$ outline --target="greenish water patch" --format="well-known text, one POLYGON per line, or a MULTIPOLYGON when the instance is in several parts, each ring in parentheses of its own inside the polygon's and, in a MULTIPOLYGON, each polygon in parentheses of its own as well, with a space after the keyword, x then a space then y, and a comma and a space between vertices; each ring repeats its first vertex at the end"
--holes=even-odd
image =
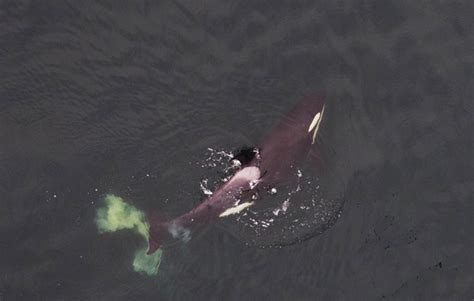
MULTIPOLYGON (((109 194, 104 198, 105 206, 98 209, 95 221, 98 228, 99 233, 112 232, 127 229, 132 230, 139 234, 146 242, 148 245, 149 233, 149 225, 146 221, 145 215, 142 211, 127 203, 120 197, 110 194, 109 194)), ((133 262, 133 267, 136 272, 144 273, 150 276, 156 275, 161 261, 162 252, 161 248, 151 255, 146 255, 147 249, 146 247, 135 252, 135 256, 133 262)))

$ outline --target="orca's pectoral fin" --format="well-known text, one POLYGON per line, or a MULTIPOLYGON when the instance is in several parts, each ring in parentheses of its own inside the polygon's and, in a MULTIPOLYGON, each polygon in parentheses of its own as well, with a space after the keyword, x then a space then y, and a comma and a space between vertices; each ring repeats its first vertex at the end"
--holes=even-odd
POLYGON ((239 213, 245 209, 253 205, 255 203, 253 201, 249 202, 241 203, 226 210, 219 215, 220 218, 225 217, 239 213))
POLYGON ((317 136, 320 126, 323 117, 325 106, 323 106, 322 110, 315 115, 308 129, 308 133, 311 133, 313 130, 312 140, 312 144, 314 144, 316 140, 317 136))

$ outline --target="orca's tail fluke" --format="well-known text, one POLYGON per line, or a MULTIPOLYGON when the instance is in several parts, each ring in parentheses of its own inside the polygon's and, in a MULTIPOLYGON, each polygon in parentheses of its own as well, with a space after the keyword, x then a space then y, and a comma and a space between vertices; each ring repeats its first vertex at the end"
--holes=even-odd
POLYGON ((147 253, 148 255, 152 254, 158 250, 167 241, 172 237, 170 233, 169 226, 167 222, 158 221, 160 220, 152 215, 149 219, 149 226, 150 224, 148 243, 149 247, 147 253))
MULTIPOLYGON (((135 232, 141 236, 145 241, 149 242, 150 238, 150 225, 147 220, 145 213, 124 200, 120 197, 115 195, 110 194, 105 196, 103 206, 98 208, 95 220, 99 233, 114 232, 121 230, 130 230, 135 232)), ((146 274, 150 276, 156 275, 161 261, 162 250, 159 249, 159 245, 154 242, 153 249, 151 253, 146 246, 137 250, 133 262, 133 267, 135 271, 146 274)))

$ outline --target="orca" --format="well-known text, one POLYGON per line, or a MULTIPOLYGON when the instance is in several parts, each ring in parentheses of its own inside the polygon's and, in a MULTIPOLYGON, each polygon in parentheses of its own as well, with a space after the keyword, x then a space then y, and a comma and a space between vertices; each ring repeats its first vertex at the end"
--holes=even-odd
POLYGON ((262 190, 267 191, 285 183, 291 174, 295 174, 299 165, 309 156, 316 160, 320 160, 318 149, 314 146, 323 116, 325 107, 324 96, 308 96, 296 104, 273 128, 257 148, 245 147, 238 151, 231 160, 236 167, 236 172, 228 181, 220 186, 203 202, 188 212, 171 220, 163 221, 150 217, 149 240, 148 254, 152 254, 158 249, 169 239, 174 238, 186 241, 190 239, 190 234, 195 228, 241 212, 263 198, 255 197, 257 192, 262 190))

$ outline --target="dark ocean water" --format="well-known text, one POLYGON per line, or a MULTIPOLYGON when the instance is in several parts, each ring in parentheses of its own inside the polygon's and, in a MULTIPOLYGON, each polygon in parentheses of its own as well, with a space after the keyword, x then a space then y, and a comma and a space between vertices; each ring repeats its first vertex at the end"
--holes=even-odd
POLYGON ((470 1, 51 1, 2 0, 0 10, 0 300, 473 300, 473 207, 474 184, 473 143, 474 4, 470 1), (134 272, 129 261, 142 240, 129 231, 98 235, 94 217, 106 192, 121 195, 143 210, 157 210, 173 216, 191 208, 202 198, 198 183, 207 173, 195 163, 205 158, 207 147, 227 149, 254 144, 304 94, 326 92, 327 108, 319 142, 328 170, 323 180, 328 194, 346 199, 341 217, 331 229, 304 242, 278 249, 265 249, 248 246, 222 226, 209 227, 203 234, 173 249, 163 259, 158 277, 150 277, 134 272))

